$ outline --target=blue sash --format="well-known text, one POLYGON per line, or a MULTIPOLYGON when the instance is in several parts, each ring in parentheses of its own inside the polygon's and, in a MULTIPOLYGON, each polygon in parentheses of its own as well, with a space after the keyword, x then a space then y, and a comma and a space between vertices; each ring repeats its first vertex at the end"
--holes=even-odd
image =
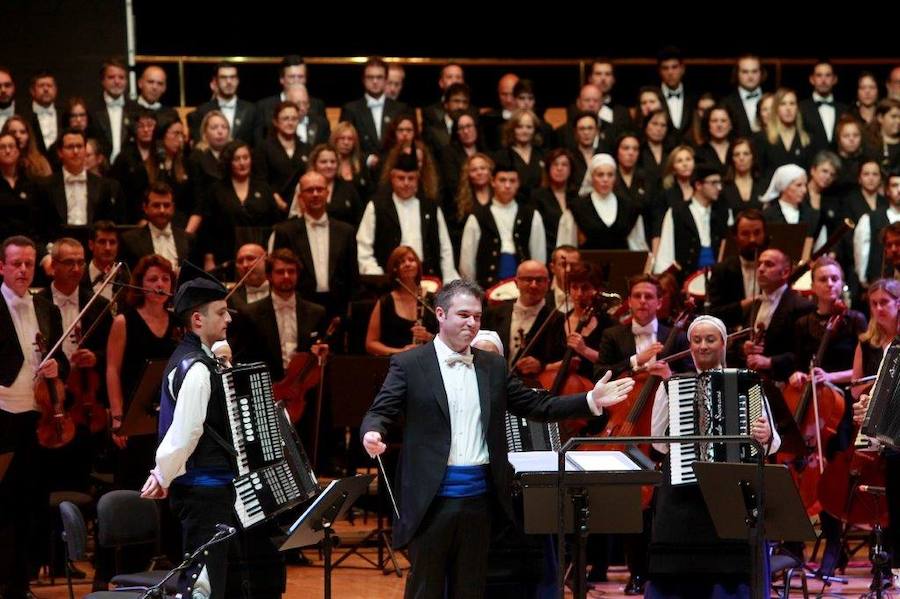
POLYGON ((504 253, 500 253, 498 276, 501 280, 515 276, 518 264, 517 258, 514 254, 504 253))
POLYGON ((698 262, 698 268, 704 268, 708 266, 713 266, 716 262, 714 253, 712 247, 706 246, 701 246, 700 251, 698 262))
POLYGON ((456 498, 480 496, 486 494, 488 490, 487 476, 489 465, 461 466, 448 466, 440 488, 437 496, 456 498))

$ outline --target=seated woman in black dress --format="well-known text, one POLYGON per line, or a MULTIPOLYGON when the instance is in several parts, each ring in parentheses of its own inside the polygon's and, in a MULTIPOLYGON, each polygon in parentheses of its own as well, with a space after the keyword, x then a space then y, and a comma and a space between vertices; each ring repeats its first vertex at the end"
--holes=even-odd
POLYGON ((743 211, 750 208, 761 209, 762 205, 759 198, 764 193, 765 188, 760 178, 755 148, 751 141, 746 138, 738 138, 731 144, 726 161, 726 168, 720 200, 726 202, 735 218, 743 211))
POLYGON ((24 162, 14 137, 10 134, 1 134, 0 139, 0 240, 13 235, 26 235, 33 238, 37 229, 36 224, 35 185, 26 175, 24 162))
POLYGON ((280 209, 287 210, 288 202, 293 196, 293 190, 289 184, 296 181, 306 169, 310 147, 297 136, 297 128, 300 118, 298 106, 291 102, 281 102, 275 107, 268 137, 254 150, 254 163, 257 177, 266 182, 274 194, 280 209))
MULTIPOLYGON (((649 555, 649 581, 644 597, 656 599, 675 599, 750 598, 751 549, 746 541, 721 540, 718 536, 698 485, 694 483, 672 486, 671 481, 671 468, 668 456, 663 463, 663 484, 656 489, 655 508, 649 555)), ((691 356, 699 373, 724 367, 727 332, 724 322, 715 317, 704 315, 695 319, 688 329, 691 356)), ((669 426, 669 400, 667 386, 664 382, 658 387, 652 408, 651 433, 654 437, 665 435, 669 426)), ((780 435, 769 425, 771 412, 766 399, 763 415, 751 424, 751 435, 769 449, 770 456, 777 451, 781 443, 780 435)), ((665 454, 669 453, 669 444, 654 444, 654 448, 665 454)))
POLYGON ((426 295, 420 291, 422 272, 421 262, 413 248, 401 245, 394 249, 388 259, 386 270, 391 288, 390 292, 381 296, 375 305, 369 323, 366 338, 366 351, 372 355, 387 356, 405 351, 432 340, 438 329, 438 324, 433 312, 429 307, 434 303, 432 294, 426 295))
POLYGON ((641 142, 639 136, 635 133, 625 132, 619 136, 615 143, 615 151, 614 155, 617 164, 618 174, 614 189, 616 196, 627 200, 638 208, 645 223, 650 222, 652 214, 652 202, 658 192, 658 180, 656 176, 648 174, 639 164, 641 142))
POLYGON ((201 139, 194 147, 188 158, 189 176, 193 188, 192 195, 199 210, 190 216, 185 232, 193 234, 198 231, 202 220, 202 211, 209 200, 209 196, 214 185, 223 178, 220 162, 221 155, 231 139, 231 134, 229 122, 223 113, 217 110, 212 110, 204 115, 200 125, 201 139))
POLYGON ((252 177, 252 160, 249 146, 244 141, 233 141, 223 150, 221 160, 224 178, 213 186, 202 218, 201 245, 204 251, 205 268, 210 271, 216 264, 232 259, 238 247, 246 243, 264 244, 271 232, 271 227, 284 218, 284 213, 280 211, 273 193, 266 183, 252 177))
POLYGON ((536 210, 541 214, 546 234, 548 248, 556 248, 556 237, 559 221, 562 215, 568 208, 571 202, 577 198, 577 186, 572 177, 573 165, 573 154, 566 148, 556 148, 547 153, 545 160, 545 167, 544 180, 540 188, 533 190, 531 200, 536 210))
POLYGON ((642 141, 639 159, 639 166, 656 185, 662 179, 662 170, 673 144, 669 133, 671 129, 668 113, 664 109, 660 108, 651 111, 641 122, 641 129, 642 141))
POLYGON ((706 111, 700 125, 703 139, 701 144, 696 149, 696 161, 716 165, 724 171, 730 149, 733 133, 733 120, 729 111, 724 105, 716 105, 706 111))

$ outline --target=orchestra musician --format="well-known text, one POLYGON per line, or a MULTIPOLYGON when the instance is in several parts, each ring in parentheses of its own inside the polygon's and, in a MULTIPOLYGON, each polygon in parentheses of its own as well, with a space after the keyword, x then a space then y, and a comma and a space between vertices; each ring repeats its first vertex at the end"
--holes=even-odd
MULTIPOLYGON (((675 487, 671 485, 671 465, 667 457, 663 465, 663 483, 657 490, 654 518, 651 536, 649 570, 649 583, 644 596, 653 599, 750 597, 749 574, 752 564, 747 542, 719 540, 698 485, 692 484, 675 487)), ((727 332, 724 322, 715 317, 704 315, 696 318, 688 328, 691 357, 698 373, 724 367, 727 332)), ((763 416, 751 423, 751 435, 769 449, 770 456, 777 451, 781 443, 780 435, 769 424, 771 411, 766 400, 763 416)), ((667 387, 664 383, 658 388, 652 410, 651 435, 656 436, 665 435, 669 426, 669 397, 667 387)), ((653 447, 664 454, 669 454, 669 445, 656 443, 653 447)))
MULTIPOLYGON (((160 444, 156 452, 156 464, 141 489, 141 496, 148 499, 170 499, 170 506, 182 523, 184 551, 192 552, 212 537, 218 524, 235 525, 233 480, 237 469, 231 454, 233 443, 221 377, 215 376, 217 361, 211 349, 214 343, 224 340, 231 317, 226 303, 227 289, 217 281, 202 277, 181 284, 174 299, 174 313, 188 329, 164 370, 159 423, 160 444)), ((178 587, 190 597, 194 587, 208 599, 225 599, 229 542, 221 542, 207 550, 203 566, 195 580, 191 578, 192 569, 182 572, 178 587)))
POLYGON ((480 329, 483 293, 475 283, 457 279, 443 286, 436 295, 435 309, 440 328, 434 341, 393 357, 386 380, 360 426, 364 448, 372 456, 384 453, 387 428, 405 416, 398 482, 400 515, 394 524, 394 545, 409 548, 411 570, 406 582, 406 596, 427 599, 479 599, 484 596, 489 542, 493 522, 500 523, 513 516, 505 434, 505 411, 543 421, 602 414, 603 408, 621 401, 634 385, 630 378, 611 381, 608 373, 588 392, 558 398, 524 386, 517 377, 509 377, 504 357, 468 347, 480 329))
POLYGON ((38 332, 46 340, 49 349, 63 334, 60 311, 51 301, 29 294, 36 267, 36 244, 25 236, 11 236, 4 240, 0 249, 0 272, 4 280, 0 288, 0 400, 0 454, 14 452, 6 474, 0 482, 0 596, 14 598, 30 596, 29 579, 37 573, 38 557, 42 544, 37 529, 48 504, 47 479, 39 475, 37 425, 40 414, 35 395, 35 383, 68 375, 68 362, 61 348, 43 362, 34 345, 38 332))

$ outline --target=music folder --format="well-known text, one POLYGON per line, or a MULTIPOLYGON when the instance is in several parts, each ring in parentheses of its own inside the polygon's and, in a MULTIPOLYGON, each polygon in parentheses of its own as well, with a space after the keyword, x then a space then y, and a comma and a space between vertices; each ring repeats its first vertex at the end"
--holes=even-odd
POLYGON ((139 380, 132 393, 128 409, 123 420, 120 434, 126 436, 138 436, 158 433, 158 415, 159 399, 163 375, 168 359, 152 359, 145 361, 139 380))

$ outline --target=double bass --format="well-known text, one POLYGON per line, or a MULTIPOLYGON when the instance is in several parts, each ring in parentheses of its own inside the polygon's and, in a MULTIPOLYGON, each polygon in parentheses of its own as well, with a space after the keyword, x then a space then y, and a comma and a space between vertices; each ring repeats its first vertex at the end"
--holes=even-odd
MULTIPOLYGON (((836 433, 844 413, 845 403, 843 393, 831 384, 814 381, 814 368, 810 368, 810 378, 801 389, 789 385, 783 389, 782 396, 800 430, 803 441, 803 451, 797 452, 786 451, 779 453, 778 461, 788 465, 800 491, 801 497, 809 515, 817 514, 821 508, 818 491, 819 479, 825 468, 823 452, 828 442, 836 433)), ((837 330, 843 321, 847 309, 843 302, 836 301, 815 356, 812 361, 813 366, 821 364, 837 330)))

